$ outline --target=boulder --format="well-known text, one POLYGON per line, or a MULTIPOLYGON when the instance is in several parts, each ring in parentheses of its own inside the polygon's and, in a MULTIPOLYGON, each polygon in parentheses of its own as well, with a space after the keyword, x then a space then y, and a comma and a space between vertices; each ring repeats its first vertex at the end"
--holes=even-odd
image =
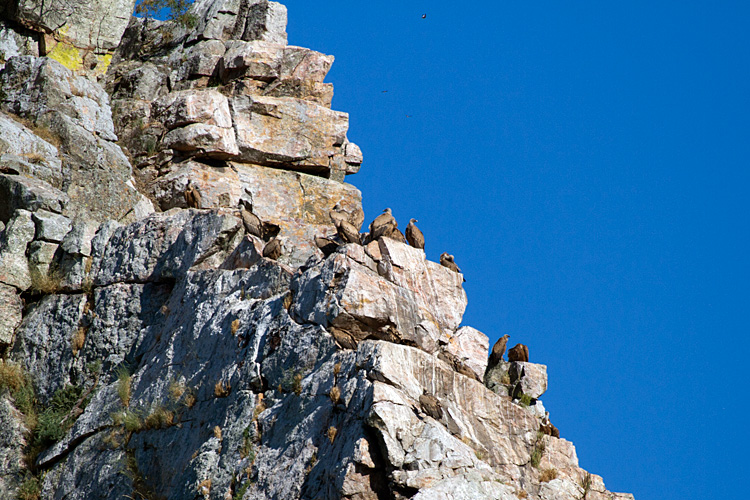
MULTIPOLYGON (((22 123, 23 119, 0 113, 0 171, 6 173, 19 174, 40 179, 59 188, 63 184, 62 164, 58 156, 58 150, 56 146, 36 135, 32 130, 22 123)), ((28 125, 32 124, 27 121, 28 125)))
POLYGON ((526 395, 534 399, 538 399, 547 389, 547 367, 544 365, 525 362, 510 362, 509 373, 511 385, 514 387, 513 392, 514 397, 517 398, 521 395, 526 395))
POLYGON ((330 169, 330 158, 339 152, 346 139, 346 134, 348 127, 348 117, 346 113, 337 112, 311 102, 292 98, 279 98, 260 96, 238 96, 230 99, 231 112, 237 135, 237 142, 242 160, 251 163, 284 166, 317 173, 325 172, 330 169))
POLYGON ((482 380, 487 366, 488 360, 489 338, 481 332, 469 326, 462 326, 452 335, 446 336, 445 343, 441 338, 441 350, 446 353, 450 354, 453 360, 465 366, 478 380, 482 380))
POLYGON ((15 329, 21 324, 23 309, 23 303, 16 288, 0 283, 0 348, 9 345, 13 340, 15 329))
POLYGON ((5 200, 0 206, 0 220, 7 222, 18 209, 33 211, 44 209, 51 212, 62 213, 70 201, 68 196, 44 181, 19 175, 0 174, 0 199, 5 200))
POLYGON ((35 238, 52 242, 60 243, 70 230, 72 226, 70 219, 59 214, 40 209, 33 213, 33 219, 36 225, 36 234, 35 238))
POLYGON ((270 2, 266 0, 196 0, 193 5, 191 10, 198 19, 197 25, 193 33, 188 40, 205 39, 225 40, 234 39, 248 41, 259 40, 282 45, 286 45, 287 38, 286 33, 287 14, 286 7, 276 2, 270 2))
POLYGON ((22 291, 29 289, 32 285, 30 270, 26 254, 27 247, 34 238, 35 232, 35 226, 30 212, 18 209, 13 215, 0 237, 0 283, 14 287, 22 291))
POLYGON ((25 25, 34 27, 36 31, 48 33, 55 32, 69 40, 74 47, 102 52, 113 50, 117 47, 133 11, 135 0, 111 0, 92 2, 85 0, 50 0, 43 2, 36 0, 11 0, 16 2, 15 19, 25 25))

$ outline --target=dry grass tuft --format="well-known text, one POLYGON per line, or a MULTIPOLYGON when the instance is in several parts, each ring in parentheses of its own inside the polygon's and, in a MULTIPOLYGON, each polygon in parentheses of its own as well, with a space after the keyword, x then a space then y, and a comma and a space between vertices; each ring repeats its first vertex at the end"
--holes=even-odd
POLYGON ((118 395, 124 407, 128 407, 130 403, 131 395, 131 385, 132 377, 128 370, 121 366, 116 372, 118 380, 117 385, 117 389, 118 395))
POLYGON ((197 489, 198 489, 198 493, 202 495, 207 498, 210 496, 211 486, 213 481, 209 478, 204 480, 200 482, 197 489))
POLYGON ((542 471, 540 475, 540 482, 548 482, 557 478, 558 477, 558 473, 557 469, 553 468, 547 468, 542 471))
POLYGON ((220 381, 215 384, 214 393, 215 397, 219 398, 228 397, 231 392, 231 384, 220 381))
POLYGON ((71 349, 74 356, 77 356, 79 352, 82 348, 86 339, 86 335, 87 331, 85 327, 79 327, 74 333, 71 339, 71 349))
POLYGON ((172 380, 169 385, 168 390, 170 398, 173 402, 178 401, 183 395, 186 391, 186 386, 181 382, 176 380, 172 380))
POLYGON ((340 388, 338 386, 334 386, 329 393, 329 397, 334 405, 336 405, 340 402, 341 392, 340 388))
POLYGON ((162 406, 158 406, 146 417, 143 423, 144 428, 150 430, 167 428, 174 425, 174 414, 172 411, 168 410, 162 406))
POLYGON ((62 287, 62 276, 59 270, 50 267, 46 273, 36 269, 32 269, 30 274, 31 280, 31 290, 44 294, 54 294, 59 292, 62 287))
POLYGON ((337 434, 337 430, 336 427, 332 426, 328 428, 326 435, 330 441, 332 443, 333 443, 337 434))

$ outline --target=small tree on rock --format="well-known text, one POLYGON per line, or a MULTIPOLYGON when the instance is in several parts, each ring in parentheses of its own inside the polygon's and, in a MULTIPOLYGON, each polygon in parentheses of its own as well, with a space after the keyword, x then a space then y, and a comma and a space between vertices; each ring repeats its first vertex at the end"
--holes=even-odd
POLYGON ((168 18, 185 27, 190 28, 194 27, 197 21, 196 17, 188 11, 194 0, 138 0, 135 9, 136 14, 141 14, 145 17, 154 17, 164 10, 168 10, 169 14, 168 18))

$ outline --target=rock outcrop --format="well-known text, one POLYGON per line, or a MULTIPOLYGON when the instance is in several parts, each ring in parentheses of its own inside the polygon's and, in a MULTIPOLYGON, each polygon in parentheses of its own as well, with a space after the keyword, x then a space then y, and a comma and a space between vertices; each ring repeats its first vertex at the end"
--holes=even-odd
POLYGON ((287 44, 285 7, 265 0, 198 0, 192 5, 195 27, 130 17, 133 1, 88 4, 62 24, 54 12, 36 12, 34 2, 17 0, 4 9, 0 38, 0 264, 0 497, 34 494, 43 499, 186 498, 221 499, 554 499, 625 500, 633 496, 608 492, 600 478, 580 469, 573 444, 559 437, 539 399, 548 388, 545 365, 502 361, 487 369, 489 337, 461 322, 467 303, 462 274, 426 259, 424 251, 388 237, 340 240, 330 212, 362 227, 361 193, 344 179, 359 170, 363 153, 347 139, 348 115, 330 109, 332 86, 323 82, 334 58, 287 44), (114 51, 106 75, 68 67, 52 57, 44 42, 50 36, 93 55, 114 51), (272 238, 281 244, 278 260, 262 256, 272 238), (247 211, 259 218, 264 230, 248 234, 247 211), (185 192, 189 187, 201 201, 187 203, 185 192), (325 255, 315 240, 327 242, 325 255))

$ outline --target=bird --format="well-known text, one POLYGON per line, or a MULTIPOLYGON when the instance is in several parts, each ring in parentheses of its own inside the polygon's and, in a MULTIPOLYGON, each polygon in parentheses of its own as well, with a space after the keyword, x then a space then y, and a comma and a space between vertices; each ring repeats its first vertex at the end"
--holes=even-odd
POLYGON ((331 220, 334 224, 334 226, 340 221, 346 220, 347 222, 349 219, 349 214, 342 209, 338 202, 329 212, 329 216, 331 220))
POLYGON ((245 230, 248 233, 261 238, 263 237, 263 224, 259 217, 246 208, 244 205, 241 205, 240 210, 241 216, 245 230))
POLYGON ((414 223, 419 221, 413 218, 411 218, 406 228, 405 233, 406 239, 412 247, 420 249, 424 249, 425 245, 425 242, 423 234, 414 223))
POLYGON ((189 180, 185 190, 184 195, 186 203, 189 208, 193 208, 202 209, 202 198, 200 193, 197 188, 193 185, 191 180, 189 180))
POLYGON ((437 420, 441 419, 443 415, 442 407, 438 399, 434 396, 427 393, 426 388, 422 394, 419 398, 419 402, 421 407, 423 411, 433 418, 437 420))
POLYGON ((370 225, 370 236, 371 240, 376 240, 387 233, 390 233, 393 228, 398 228, 397 223, 392 215, 391 208, 386 208, 383 213, 378 216, 370 225))
POLYGON ((338 243, 331 239, 326 237, 316 237, 315 240, 316 245, 323 253, 326 258, 336 251, 338 247, 338 243))
POLYGON ((508 360, 512 362, 529 362, 529 351, 527 346, 522 344, 518 344, 508 351, 508 360))
POLYGON ((448 252, 443 252, 440 257, 440 264, 445 267, 457 273, 461 273, 460 268, 455 264, 454 260, 454 256, 447 253, 448 252))
POLYGON ((503 360, 503 356, 505 352, 509 335, 505 334, 494 345, 488 363, 488 369, 498 365, 503 360))
POLYGON ((354 336, 348 332, 333 327, 331 333, 335 340, 343 349, 347 349, 356 350, 358 342, 354 336))
POLYGON ((425 19, 427 16, 427 14, 423 14, 422 17, 422 19, 425 19))
POLYGON ((381 236, 386 237, 399 242, 406 244, 407 241, 404 235, 397 227, 393 227, 386 233, 381 236))
POLYGON ((338 236, 346 243, 360 243, 360 236, 358 231, 352 224, 345 220, 341 220, 336 223, 335 224, 338 236))
POLYGON ((271 259, 276 260, 280 257, 282 248, 280 243, 278 239, 273 238, 264 246, 263 251, 263 256, 271 259))

